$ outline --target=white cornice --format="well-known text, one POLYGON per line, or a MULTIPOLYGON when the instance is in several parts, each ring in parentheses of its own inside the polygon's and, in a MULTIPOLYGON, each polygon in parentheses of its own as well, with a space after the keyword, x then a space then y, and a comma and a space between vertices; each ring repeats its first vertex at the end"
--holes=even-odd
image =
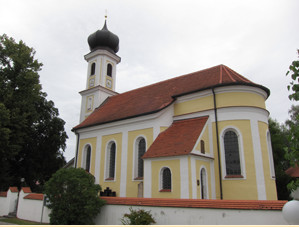
POLYGON ((106 88, 100 85, 99 85, 97 86, 96 86, 92 88, 84 90, 80 92, 78 92, 82 95, 87 95, 93 93, 97 91, 102 91, 110 95, 117 95, 118 93, 109 89, 106 88))
POLYGON ((101 49, 97 49, 97 50, 91 52, 85 55, 84 58, 87 61, 91 60, 90 59, 99 55, 105 55, 113 59, 118 63, 121 61, 121 58, 117 55, 110 52, 106 50, 101 49))
POLYGON ((133 124, 142 123, 148 122, 148 121, 157 119, 158 118, 164 114, 166 114, 170 111, 172 114, 173 116, 173 105, 170 105, 170 106, 158 112, 141 116, 129 118, 129 119, 120 120, 93 126, 88 126, 90 127, 82 128, 75 131, 78 133, 91 132, 91 131, 108 129, 109 128, 120 128, 123 126, 128 126, 133 124))

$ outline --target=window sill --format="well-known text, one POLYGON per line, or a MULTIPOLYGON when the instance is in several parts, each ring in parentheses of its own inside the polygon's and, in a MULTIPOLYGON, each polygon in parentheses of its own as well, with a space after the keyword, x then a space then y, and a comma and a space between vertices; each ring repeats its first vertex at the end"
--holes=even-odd
POLYGON ((245 178, 241 175, 229 175, 225 176, 226 179, 235 178, 245 178))
POLYGON ((171 192, 171 189, 162 189, 158 192, 171 192))
POLYGON ((133 179, 137 181, 142 181, 143 179, 143 177, 137 177, 133 179))
POLYGON ((105 181, 114 181, 114 178, 106 178, 105 181))

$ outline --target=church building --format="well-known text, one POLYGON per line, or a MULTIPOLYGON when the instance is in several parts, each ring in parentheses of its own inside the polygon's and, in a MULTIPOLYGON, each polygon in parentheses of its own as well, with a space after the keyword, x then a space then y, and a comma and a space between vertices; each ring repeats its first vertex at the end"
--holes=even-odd
POLYGON ((254 83, 225 65, 220 65, 194 72, 119 94, 115 90, 117 75, 117 65, 122 60, 117 54, 119 47, 119 37, 109 31, 105 20, 104 27, 87 37, 91 52, 84 56, 88 64, 86 82, 86 89, 80 92, 82 97, 80 123, 72 129, 77 136, 77 148, 75 160, 75 168, 83 168, 95 177, 96 183, 100 184, 103 190, 109 188, 116 197, 172 198, 195 199, 256 200, 277 200, 273 159, 268 123, 269 114, 264 103, 270 94, 269 89, 261 85, 254 83))

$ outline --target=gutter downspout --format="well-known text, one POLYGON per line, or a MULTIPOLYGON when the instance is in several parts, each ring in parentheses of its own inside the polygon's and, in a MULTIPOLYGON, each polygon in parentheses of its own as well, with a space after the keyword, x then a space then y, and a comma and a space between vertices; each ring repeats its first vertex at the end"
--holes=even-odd
POLYGON ((77 137, 77 143, 76 150, 75 163, 74 167, 77 168, 77 162, 78 154, 79 146, 79 142, 80 134, 75 132, 75 133, 77 137))
POLYGON ((216 127, 216 137, 217 145, 218 161, 219 176, 220 190, 220 199, 223 200, 223 196, 222 181, 222 173, 221 164, 220 155, 219 140, 218 125, 217 110, 216 101, 216 97, 215 93, 214 88, 212 88, 214 104, 215 123, 216 127))

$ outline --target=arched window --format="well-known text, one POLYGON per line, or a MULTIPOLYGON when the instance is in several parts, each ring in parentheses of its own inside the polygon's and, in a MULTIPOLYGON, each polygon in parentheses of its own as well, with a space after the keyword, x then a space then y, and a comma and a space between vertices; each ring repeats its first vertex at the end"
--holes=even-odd
POLYGON ((225 158, 226 170, 226 174, 227 176, 232 175, 241 175, 240 157, 239 150, 239 146, 238 137, 236 133, 234 131, 230 130, 228 131, 226 131, 224 135, 224 144, 225 158))
POLYGON ((161 186, 161 191, 171 191, 171 172, 169 168, 166 167, 161 170, 161 176, 162 180, 161 184, 162 188, 161 186))
POLYGON ((95 73, 96 63, 92 63, 91 68, 90 76, 94 75, 95 73))
POLYGON ((112 76, 112 66, 109 62, 107 65, 107 76, 113 77, 112 76))
POLYGON ((200 141, 201 149, 201 153, 204 154, 205 154, 205 144, 203 140, 200 141))
POLYGON ((112 142, 108 145, 107 156, 107 161, 106 176, 106 180, 113 180, 115 176, 115 170, 116 152, 116 144, 113 142, 112 142))
POLYGON ((88 145, 85 147, 84 158, 83 168, 88 172, 90 171, 90 167, 91 153, 91 147, 92 146, 88 145))
POLYGON ((138 168, 138 172, 137 176, 138 178, 142 178, 143 176, 144 171, 143 170, 143 161, 142 156, 144 155, 146 148, 146 143, 144 138, 141 138, 138 143, 138 162, 137 164, 138 168))
POLYGON ((200 172, 200 176, 201 188, 201 199, 208 199, 207 190, 207 174, 205 168, 202 168, 200 172))

